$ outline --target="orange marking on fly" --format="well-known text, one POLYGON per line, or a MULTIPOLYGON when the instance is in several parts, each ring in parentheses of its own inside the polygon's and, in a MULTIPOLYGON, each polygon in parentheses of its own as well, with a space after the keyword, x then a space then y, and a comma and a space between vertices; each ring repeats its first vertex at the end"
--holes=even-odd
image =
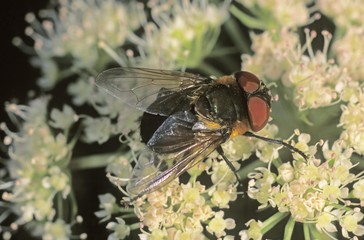
POLYGON ((237 121, 233 126, 231 134, 229 138, 230 139, 234 138, 235 136, 239 136, 244 134, 249 130, 249 126, 248 126, 247 122, 241 121, 237 121))
POLYGON ((230 76, 223 76, 221 77, 220 77, 215 81, 219 84, 223 84, 227 86, 235 85, 236 83, 236 79, 234 77, 230 76))
POLYGON ((222 125, 216 122, 210 120, 206 118, 199 117, 199 121, 202 122, 207 129, 218 129, 222 128, 222 125))

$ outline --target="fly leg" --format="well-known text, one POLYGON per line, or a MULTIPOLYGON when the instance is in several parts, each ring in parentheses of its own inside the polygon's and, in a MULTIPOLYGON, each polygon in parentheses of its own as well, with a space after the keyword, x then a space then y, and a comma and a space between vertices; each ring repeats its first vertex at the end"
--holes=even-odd
POLYGON ((224 152, 221 146, 220 146, 216 148, 216 150, 224 160, 227 164, 230 169, 231 169, 239 183, 241 183, 241 180, 238 174, 237 175, 237 171, 236 169, 229 159, 225 156, 224 152))
POLYGON ((305 159, 307 160, 308 158, 305 153, 304 153, 300 150, 289 144, 281 140, 273 139, 264 137, 257 135, 254 134, 250 132, 247 132, 243 134, 248 137, 252 137, 263 140, 264 141, 280 145, 282 145, 287 148, 294 152, 298 153, 299 154, 305 159))

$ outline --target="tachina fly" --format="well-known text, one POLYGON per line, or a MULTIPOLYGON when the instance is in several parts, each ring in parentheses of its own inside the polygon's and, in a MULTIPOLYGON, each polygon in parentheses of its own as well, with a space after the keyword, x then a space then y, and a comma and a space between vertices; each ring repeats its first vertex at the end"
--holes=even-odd
POLYGON ((216 149, 236 175, 234 167, 224 155, 221 144, 236 136, 241 135, 258 138, 266 141, 283 145, 288 148, 306 158, 304 153, 285 142, 256 135, 251 132, 256 132, 264 128, 268 121, 271 105, 271 95, 268 89, 260 79, 250 72, 240 71, 228 76, 217 78, 206 77, 185 72, 140 68, 129 68, 125 67, 106 70, 97 77, 96 84, 105 89, 111 94, 132 106, 144 112, 141 121, 140 134, 148 149, 141 154, 133 171, 133 175, 127 187, 128 191, 134 199, 164 186, 201 161, 216 149))

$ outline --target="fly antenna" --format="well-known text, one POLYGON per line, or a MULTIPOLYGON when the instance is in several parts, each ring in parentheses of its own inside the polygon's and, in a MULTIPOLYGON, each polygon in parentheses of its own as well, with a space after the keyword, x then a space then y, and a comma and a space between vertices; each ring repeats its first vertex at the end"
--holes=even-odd
POLYGON ((273 139, 264 137, 257 135, 256 135, 253 133, 248 131, 244 133, 244 136, 257 138, 258 139, 268 142, 276 144, 282 145, 287 148, 294 152, 298 153, 299 154, 305 159, 307 160, 307 155, 300 150, 293 146, 281 140, 273 139))

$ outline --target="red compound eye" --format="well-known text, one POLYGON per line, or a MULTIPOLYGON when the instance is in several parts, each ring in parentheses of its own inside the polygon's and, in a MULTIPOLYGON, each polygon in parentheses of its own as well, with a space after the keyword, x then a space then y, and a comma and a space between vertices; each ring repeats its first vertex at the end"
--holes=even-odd
POLYGON ((248 113, 250 125, 252 131, 256 132, 262 129, 267 124, 269 117, 269 110, 270 110, 267 103, 261 98, 257 96, 253 96, 248 99, 248 113))
POLYGON ((248 93, 252 93, 258 90, 260 86, 261 81, 253 74, 249 72, 243 71, 236 73, 235 76, 238 82, 238 83, 243 90, 248 93))

